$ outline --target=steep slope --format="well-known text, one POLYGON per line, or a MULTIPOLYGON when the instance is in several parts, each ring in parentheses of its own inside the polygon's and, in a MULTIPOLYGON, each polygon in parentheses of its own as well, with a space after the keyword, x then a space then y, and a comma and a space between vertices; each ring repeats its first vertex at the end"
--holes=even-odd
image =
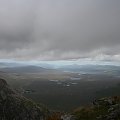
POLYGON ((9 87, 9 86, 6 82, 5 80, 1 79, 0 80, 0 120, 45 120, 46 115, 47 111, 47 110, 42 107, 41 107, 30 100, 27 99, 20 95, 15 91, 9 87))

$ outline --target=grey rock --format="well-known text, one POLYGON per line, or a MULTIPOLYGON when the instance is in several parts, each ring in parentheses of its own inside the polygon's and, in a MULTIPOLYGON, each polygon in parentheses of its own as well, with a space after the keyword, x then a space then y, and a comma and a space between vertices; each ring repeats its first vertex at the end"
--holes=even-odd
POLYGON ((0 120, 45 120, 46 116, 46 112, 42 107, 37 105, 37 104, 32 101, 28 99, 27 99, 19 94, 14 90, 10 88, 8 84, 7 84, 5 80, 1 79, 0 80, 0 120))

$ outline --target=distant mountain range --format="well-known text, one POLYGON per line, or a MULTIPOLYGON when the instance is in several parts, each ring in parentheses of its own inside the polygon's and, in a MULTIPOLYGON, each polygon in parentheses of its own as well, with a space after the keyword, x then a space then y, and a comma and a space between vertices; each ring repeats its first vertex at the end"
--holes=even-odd
POLYGON ((108 65, 88 65, 90 64, 84 65, 73 64, 71 65, 63 65, 62 67, 62 65, 56 68, 55 68, 54 64, 53 66, 48 64, 31 65, 28 65, 20 63, 8 63, 0 62, 0 71, 12 73, 50 73, 55 72, 53 73, 58 72, 75 72, 83 74, 112 74, 110 73, 115 74, 119 74, 120 72, 120 66, 108 65))
POLYGON ((45 68, 37 66, 33 66, 29 65, 30 66, 24 66, 10 67, 0 68, 0 71, 10 73, 44 73, 48 74, 53 73, 61 73, 62 71, 58 69, 53 69, 45 68))
POLYGON ((69 65, 63 66, 59 68, 61 70, 71 72, 79 72, 89 74, 90 73, 94 74, 99 73, 106 73, 104 74, 112 72, 120 73, 120 66, 106 65, 79 65, 75 64, 73 65, 69 65))

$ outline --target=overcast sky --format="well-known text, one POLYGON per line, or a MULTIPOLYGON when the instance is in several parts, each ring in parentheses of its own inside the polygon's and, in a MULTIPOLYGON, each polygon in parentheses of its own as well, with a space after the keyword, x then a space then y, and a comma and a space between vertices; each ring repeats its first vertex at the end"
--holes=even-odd
POLYGON ((0 0, 0 59, 6 59, 29 60, 65 60, 85 58, 89 59, 112 60, 120 60, 120 0, 0 0))

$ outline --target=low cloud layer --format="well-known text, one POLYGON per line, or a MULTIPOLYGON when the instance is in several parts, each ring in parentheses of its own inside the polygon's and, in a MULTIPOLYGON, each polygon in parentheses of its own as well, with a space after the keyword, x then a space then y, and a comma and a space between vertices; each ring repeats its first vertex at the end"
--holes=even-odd
POLYGON ((114 57, 120 60, 120 1, 118 0, 58 0, 0 0, 0 58, 5 59, 31 60, 64 60, 68 59, 91 58, 100 58, 96 56, 110 56, 107 58, 114 57))

